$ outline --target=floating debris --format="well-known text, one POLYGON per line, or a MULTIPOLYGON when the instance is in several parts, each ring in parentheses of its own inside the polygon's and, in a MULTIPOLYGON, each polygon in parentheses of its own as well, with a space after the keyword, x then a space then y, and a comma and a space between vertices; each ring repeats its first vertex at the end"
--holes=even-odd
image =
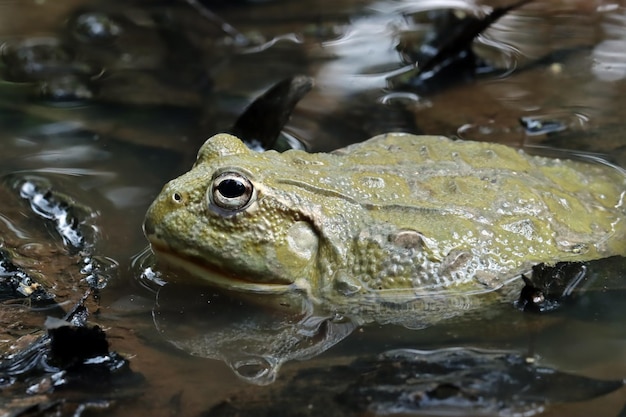
POLYGON ((517 308, 524 311, 537 312, 542 313, 552 311, 557 309, 573 295, 574 291, 580 287, 586 282, 587 276, 587 268, 584 263, 576 262, 560 262, 551 267, 543 263, 533 267, 532 276, 531 278, 522 275, 525 285, 521 290, 520 297, 516 303, 517 308))

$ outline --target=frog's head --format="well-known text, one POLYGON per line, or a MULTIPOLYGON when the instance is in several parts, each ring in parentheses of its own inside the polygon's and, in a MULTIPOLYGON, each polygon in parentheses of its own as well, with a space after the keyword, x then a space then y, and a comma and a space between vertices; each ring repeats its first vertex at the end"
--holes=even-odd
POLYGON ((320 235, 310 215, 306 213, 306 204, 266 176, 282 172, 280 155, 274 152, 257 153, 250 150, 235 136, 220 134, 211 138, 201 147, 194 167, 187 173, 167 184, 149 208, 144 223, 144 231, 158 259, 216 286, 240 292, 280 294, 299 290, 308 292, 318 279, 316 266, 320 242, 320 235))

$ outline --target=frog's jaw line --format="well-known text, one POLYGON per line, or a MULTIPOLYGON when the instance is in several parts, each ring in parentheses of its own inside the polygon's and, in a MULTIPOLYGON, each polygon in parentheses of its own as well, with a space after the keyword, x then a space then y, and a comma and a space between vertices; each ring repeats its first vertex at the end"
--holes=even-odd
POLYGON ((197 278, 220 288, 231 291, 258 294, 279 294, 292 293, 296 291, 303 291, 308 293, 308 288, 301 288, 297 283, 287 284, 269 284, 250 282, 230 276, 220 274, 218 270, 209 268, 183 256, 175 254, 159 245, 151 244, 152 249, 156 256, 167 264, 171 265, 177 269, 187 271, 197 278))

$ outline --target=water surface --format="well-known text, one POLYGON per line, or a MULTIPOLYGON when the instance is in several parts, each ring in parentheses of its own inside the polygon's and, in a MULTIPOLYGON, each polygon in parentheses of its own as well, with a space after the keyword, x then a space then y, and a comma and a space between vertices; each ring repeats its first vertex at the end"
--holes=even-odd
MULTIPOLYGON (((113 349, 129 358, 132 369, 146 378, 140 392, 113 409, 112 415, 197 416, 226 400, 257 396, 285 385, 297 370, 319 368, 398 348, 427 349, 461 346, 511 350, 532 355, 543 366, 601 379, 626 378, 624 262, 620 258, 591 264, 590 269, 603 283, 573 305, 554 314, 529 318, 512 308, 479 320, 470 319, 421 330, 372 325, 361 329, 313 360, 286 362, 273 387, 257 388, 239 379, 223 361, 195 357, 207 346, 185 345, 180 341, 224 323, 223 310, 194 310, 194 304, 214 297, 213 292, 162 293, 155 309, 158 286, 139 277, 146 242, 140 229, 145 210, 165 182, 188 169, 200 144, 211 134, 229 127, 249 102, 276 82, 296 74, 309 74, 317 85, 298 105, 284 132, 299 139, 311 152, 335 149, 391 129, 504 143, 534 149, 541 147, 590 152, 626 167, 626 142, 622 137, 626 91, 626 10, 621 3, 546 1, 531 3, 503 17, 475 41, 474 49, 494 70, 478 76, 464 74, 443 83, 401 88, 397 82, 411 75, 412 66, 396 45, 416 42, 431 29, 433 12, 449 7, 470 13, 485 13, 495 4, 458 1, 293 1, 239 2, 228 7, 219 2, 206 4, 237 31, 224 30, 184 2, 105 2, 78 0, 28 2, 0 1, 0 41, 4 57, 23 47, 22 67, 5 57, 0 80, 0 174, 4 177, 39 178, 93 211, 98 232, 94 252, 118 263, 117 273, 100 293, 99 310, 91 319, 105 329, 113 349), (554 127, 546 131, 523 128, 521 118, 554 127), (102 25, 86 26, 84 15, 102 19, 102 25), (179 302, 189 294, 189 305, 179 302)), ((624 389, 593 400, 547 407, 541 415, 617 415, 625 403, 624 389)), ((27 207, 21 208, 22 217, 31 216, 27 207)), ((18 243, 33 243, 29 235, 18 243)), ((9 210, 0 201, 0 214, 9 210)))

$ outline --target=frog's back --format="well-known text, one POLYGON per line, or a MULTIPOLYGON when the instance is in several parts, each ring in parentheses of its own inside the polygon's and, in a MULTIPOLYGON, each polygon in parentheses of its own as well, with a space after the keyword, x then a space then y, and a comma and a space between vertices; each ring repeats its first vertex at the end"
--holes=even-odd
MULTIPOLYGON (((316 173, 306 182, 325 196, 342 196, 368 212, 353 231, 357 255, 351 262, 361 271, 365 262, 370 275, 380 272, 374 264, 385 264, 394 251, 379 247, 405 231, 418 235, 422 246, 420 256, 406 260, 405 264, 416 276, 450 276, 449 280, 435 278, 436 284, 472 280, 480 270, 493 279, 502 271, 504 280, 527 270, 535 263, 590 260, 618 254, 626 255, 626 214, 623 203, 626 180, 622 169, 605 164, 532 156, 513 148, 498 144, 452 140, 442 137, 387 134, 331 153, 298 157, 307 159, 316 173), (430 271, 416 270, 415 262, 425 265, 432 263, 430 271)), ((399 283, 397 278, 393 284, 409 287, 432 286, 434 281, 399 283)))

